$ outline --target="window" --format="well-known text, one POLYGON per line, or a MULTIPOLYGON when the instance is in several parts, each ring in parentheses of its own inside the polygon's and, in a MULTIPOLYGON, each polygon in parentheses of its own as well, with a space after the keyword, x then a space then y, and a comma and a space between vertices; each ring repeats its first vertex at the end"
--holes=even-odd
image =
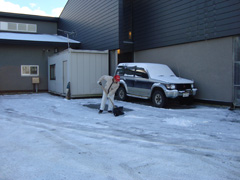
POLYGON ((50 66, 50 80, 56 80, 55 68, 55 64, 51 65, 50 66))
POLYGON ((21 24, 23 23, 19 24, 18 25, 18 30, 21 31, 27 31, 27 24, 21 24))
POLYGON ((10 23, 9 21, 8 26, 8 30, 13 31, 17 29, 17 23, 10 23))
POLYGON ((8 22, 0 21, 0 30, 7 31, 23 32, 27 32, 36 33, 37 31, 37 25, 35 24, 18 23, 14 22, 8 22))
POLYGON ((123 76, 124 74, 124 67, 122 66, 118 66, 117 70, 116 71, 116 75, 118 75, 123 76))
POLYGON ((135 69, 137 67, 134 66, 132 67, 126 67, 124 74, 124 76, 127 76, 134 77, 135 69))
POLYGON ((129 38, 131 41, 132 37, 132 31, 129 31, 129 38))
POLYGON ((21 65, 21 76, 39 76, 39 66, 37 65, 21 65))
POLYGON ((148 78, 148 75, 144 68, 141 68, 137 67, 136 70, 136 77, 148 78))

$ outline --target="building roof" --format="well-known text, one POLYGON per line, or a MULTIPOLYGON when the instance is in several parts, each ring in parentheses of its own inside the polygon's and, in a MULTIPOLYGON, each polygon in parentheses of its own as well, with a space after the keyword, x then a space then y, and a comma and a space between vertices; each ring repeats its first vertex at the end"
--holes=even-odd
POLYGON ((45 16, 36 15, 24 14, 15 13, 5 12, 0 12, 0 17, 13 18, 21 19, 36 20, 43 21, 58 22, 59 18, 55 17, 45 16))
POLYGON ((44 34, 33 34, 19 33, 1 32, 0 33, 0 41, 10 42, 13 41, 18 41, 33 42, 37 42, 42 43, 40 42, 51 43, 68 43, 68 42, 72 44, 80 44, 80 42, 72 39, 69 39, 66 37, 58 35, 44 34))

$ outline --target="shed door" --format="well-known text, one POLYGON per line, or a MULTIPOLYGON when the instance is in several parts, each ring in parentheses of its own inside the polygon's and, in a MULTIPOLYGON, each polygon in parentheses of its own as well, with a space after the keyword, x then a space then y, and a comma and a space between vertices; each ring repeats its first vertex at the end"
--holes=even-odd
POLYGON ((234 40, 234 103, 237 107, 238 106, 240 105, 240 37, 236 37, 234 40))
POLYGON ((63 93, 66 94, 67 82, 67 61, 63 61, 63 93))

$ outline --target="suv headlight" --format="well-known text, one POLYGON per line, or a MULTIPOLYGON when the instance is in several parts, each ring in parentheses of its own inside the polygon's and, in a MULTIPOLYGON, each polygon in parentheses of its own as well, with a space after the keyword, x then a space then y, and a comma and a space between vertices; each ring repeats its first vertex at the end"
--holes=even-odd
POLYGON ((167 84, 165 85, 167 89, 171 89, 172 90, 176 88, 177 87, 173 84, 167 84))
POLYGON ((191 84, 191 88, 193 89, 194 88, 194 84, 191 84))

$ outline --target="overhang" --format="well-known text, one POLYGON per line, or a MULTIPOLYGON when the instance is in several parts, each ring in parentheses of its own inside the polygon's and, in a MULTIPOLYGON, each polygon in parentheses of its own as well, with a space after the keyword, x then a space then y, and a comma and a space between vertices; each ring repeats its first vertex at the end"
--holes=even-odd
POLYGON ((53 44, 57 45, 64 44, 71 44, 80 45, 80 42, 72 39, 69 39, 66 37, 58 35, 44 34, 34 34, 18 33, 0 32, 0 44, 1 42, 6 43, 22 43, 41 44, 53 44))

